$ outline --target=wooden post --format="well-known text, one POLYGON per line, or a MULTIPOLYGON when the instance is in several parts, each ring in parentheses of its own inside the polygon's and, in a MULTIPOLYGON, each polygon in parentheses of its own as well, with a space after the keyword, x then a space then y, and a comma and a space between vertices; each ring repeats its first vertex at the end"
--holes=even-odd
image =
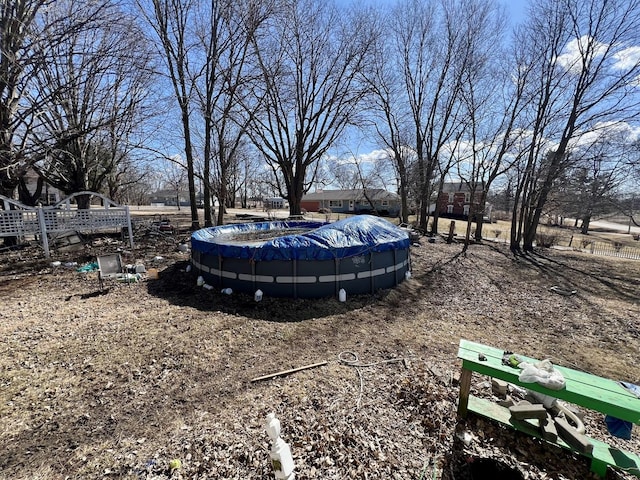
POLYGON ((458 408, 457 413, 460 418, 465 418, 467 414, 467 410, 470 391, 470 387, 472 374, 472 371, 467 369, 463 367, 460 378, 460 390, 458 408))
POLYGON ((37 207, 37 216, 43 248, 44 249, 45 257, 48 258, 50 257, 50 252, 48 240, 47 233, 45 218, 44 213, 42 207, 37 207))
POLYGON ((134 248, 134 240, 132 226, 130 215, 129 206, 125 206, 125 210, 126 216, 127 225, 129 241, 130 248, 134 248))
POLYGON ((455 232, 455 221, 451 221, 449 229, 449 235, 448 233, 447 243, 452 243, 454 234, 455 232))

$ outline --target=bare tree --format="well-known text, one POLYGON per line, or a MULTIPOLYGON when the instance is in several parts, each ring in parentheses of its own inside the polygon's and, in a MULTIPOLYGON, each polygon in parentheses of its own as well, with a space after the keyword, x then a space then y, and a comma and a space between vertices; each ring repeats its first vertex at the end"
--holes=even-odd
POLYGON ((359 81, 371 40, 371 33, 362 19, 336 7, 332 2, 317 0, 294 0, 283 5, 283 9, 253 38, 260 83, 255 84, 253 98, 246 102, 250 107, 260 103, 262 110, 254 116, 249 129, 250 136, 269 164, 277 180, 278 191, 289 200, 290 215, 299 215, 302 196, 311 186, 308 173, 317 167, 318 162, 343 132, 348 123, 353 121, 365 90, 359 81))
POLYGON ((194 23, 195 5, 194 0, 150 0, 151 6, 143 0, 136 0, 140 11, 154 31, 159 41, 158 48, 162 55, 166 68, 166 74, 171 83, 175 99, 179 107, 184 145, 192 229, 199 229, 199 219, 196 201, 196 194, 194 161, 193 132, 191 113, 193 97, 193 80, 189 74, 189 64, 195 41, 190 39, 196 38, 191 28, 194 23))
POLYGON ((400 214, 401 222, 408 223, 409 219, 409 182, 410 162, 414 156, 410 147, 410 137, 407 133, 410 127, 406 96, 403 95, 402 78, 399 72, 394 50, 387 36, 383 34, 387 11, 370 12, 371 29, 379 29, 375 37, 375 44, 370 53, 370 58, 363 76, 369 90, 367 106, 374 119, 368 127, 374 131, 378 140, 389 153, 389 158, 392 162, 396 171, 397 185, 401 203, 400 214))
POLYGON ((39 121, 38 114, 41 102, 47 102, 46 98, 34 99, 31 94, 33 76, 46 61, 48 48, 53 48, 61 37, 62 29, 41 19, 40 14, 55 4, 54 0, 14 0, 0 2, 0 194, 11 197, 20 179, 29 165, 32 156, 27 143, 31 130, 39 121))
POLYGON ((164 188, 173 192, 175 196, 176 206, 179 211, 181 208, 181 194, 188 188, 187 173, 187 169, 182 160, 179 156, 168 158, 164 158, 161 163, 162 167, 160 171, 160 179, 164 188))
POLYGON ((454 2, 438 2, 426 0, 406 0, 399 3, 392 13, 392 38, 398 61, 397 69, 402 73, 403 90, 408 106, 408 116, 411 120, 412 144, 416 154, 417 179, 419 187, 419 225, 426 232, 434 176, 443 147, 454 138, 462 126, 460 95, 466 65, 471 59, 469 37, 466 33, 470 25, 465 20, 465 10, 473 0, 454 2))
POLYGON ((116 169, 107 179, 108 197, 121 204, 131 204, 140 205, 148 201, 151 191, 151 187, 148 181, 150 174, 151 165, 128 156, 119 162, 116 169))
POLYGON ((325 159, 327 170, 331 178, 330 183, 336 185, 345 190, 354 190, 359 189, 370 208, 374 213, 378 214, 375 200, 371 195, 371 191, 382 189, 389 190, 391 185, 395 186, 395 172, 393 164, 389 162, 389 152, 384 150, 377 150, 368 154, 360 154, 348 148, 346 152, 330 159, 325 159))
MULTIPOLYGON (((51 49, 50 59, 38 69, 32 92, 36 98, 50 98, 39 113, 40 125, 32 130, 31 141, 41 156, 33 165, 37 172, 50 184, 68 194, 85 190, 100 191, 130 151, 130 137, 135 127, 141 120, 140 116, 150 77, 148 73, 149 55, 135 31, 135 22, 114 6, 105 4, 80 4, 80 11, 77 2, 59 1, 45 12, 45 21, 61 25, 68 34, 51 49), (83 24, 73 28, 77 17, 83 18, 83 24), (108 25, 103 21, 109 19, 108 25)), ((89 198, 78 197, 79 208, 87 208, 89 198)))
POLYGON ((250 208, 252 205, 251 201, 256 199, 260 194, 260 190, 259 186, 260 182, 259 174, 262 168, 267 166, 261 164, 257 155, 247 147, 240 151, 236 182, 234 188, 235 194, 239 196, 242 208, 250 208))
POLYGON ((330 184, 335 185, 342 190, 349 190, 356 189, 359 185, 360 182, 358 176, 357 168, 354 168, 356 163, 346 163, 341 159, 333 158, 325 160, 327 162, 326 171, 331 177, 330 184))
POLYGON ((620 121, 637 116, 639 104, 637 95, 630 94, 640 73, 640 60, 634 50, 640 42, 640 3, 636 0, 544 0, 532 6, 528 23, 519 33, 517 40, 528 53, 528 62, 533 68, 527 92, 531 100, 529 115, 531 119, 524 161, 515 193, 511 239, 511 249, 532 250, 537 228, 554 183, 570 167, 575 156, 570 155, 571 141, 576 135, 593 129, 602 121, 620 121))
POLYGON ((453 155, 458 160, 456 164, 458 177, 466 183, 471 198, 465 240, 465 250, 469 244, 472 222, 476 222, 475 241, 481 241, 483 221, 485 215, 487 198, 494 181, 508 171, 515 163, 514 147, 520 135, 518 122, 527 103, 524 94, 524 86, 531 71, 520 63, 517 49, 510 56, 498 46, 503 44, 503 36, 506 31, 504 13, 491 2, 481 1, 468 4, 466 21, 469 26, 466 30, 470 47, 470 59, 464 72, 461 97, 465 113, 464 133, 453 145, 456 151, 453 155))
POLYGON ((230 187, 233 172, 238 170, 238 163, 242 141, 246 134, 247 124, 251 116, 251 107, 246 110, 240 107, 244 102, 247 92, 249 77, 247 66, 251 43, 257 28, 271 15, 271 2, 252 0, 222 0, 211 2, 201 16, 204 20, 199 28, 198 35, 204 63, 202 74, 198 76, 196 83, 196 91, 204 123, 204 165, 203 176, 205 204, 205 225, 212 225, 209 201, 212 189, 219 200, 221 207, 218 212, 217 224, 224 224, 224 205, 228 204, 228 194, 234 195, 234 189, 230 187), (212 172, 210 160, 214 160, 212 172))
POLYGON ((616 212, 617 199, 621 196, 631 172, 627 154, 631 146, 628 125, 608 124, 598 129, 576 138, 575 144, 571 149, 571 155, 576 157, 560 185, 563 195, 559 195, 560 209, 565 215, 570 215, 581 220, 581 234, 588 234, 591 220, 594 216, 616 212))

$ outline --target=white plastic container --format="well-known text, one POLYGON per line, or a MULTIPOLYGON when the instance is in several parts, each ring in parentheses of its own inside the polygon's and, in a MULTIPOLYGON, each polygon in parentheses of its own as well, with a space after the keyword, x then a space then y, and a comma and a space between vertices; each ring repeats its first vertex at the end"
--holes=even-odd
POLYGON ((214 288, 213 286, 205 283, 205 284, 202 285, 204 289, 211 290, 214 288))
POLYGON ((339 292, 339 301, 341 302, 345 302, 346 300, 346 292, 344 289, 340 289, 339 292))
POLYGON ((267 415, 266 431, 272 442, 272 447, 269 453, 273 468, 274 475, 277 480, 295 480, 295 475, 294 471, 295 467, 290 447, 280 436, 280 423, 273 412, 267 415))
POLYGON ((254 299, 256 302, 260 302, 262 300, 263 296, 263 292, 260 289, 256 290, 256 291, 254 295, 254 299))
POLYGON ((205 283, 203 276, 198 276, 197 281, 197 286, 203 286, 205 283))
POLYGON ((221 290, 221 293, 228 295, 231 295, 233 292, 234 291, 230 288, 226 288, 221 290))

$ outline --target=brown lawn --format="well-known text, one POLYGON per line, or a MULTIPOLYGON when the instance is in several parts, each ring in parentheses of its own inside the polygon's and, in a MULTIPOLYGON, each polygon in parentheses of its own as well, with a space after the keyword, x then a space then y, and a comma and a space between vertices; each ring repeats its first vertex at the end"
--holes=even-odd
MULTIPOLYGON (((229 296, 197 287, 193 273, 187 273, 188 255, 177 251, 174 237, 140 236, 133 252, 113 239, 100 238, 84 250, 43 259, 37 248, 0 253, 0 479, 161 478, 272 479, 264 417, 273 410, 281 420, 283 438, 292 446, 298 479, 471 478, 467 461, 486 456, 514 467, 527 479, 589 478, 587 460, 472 416, 460 423, 456 418, 459 366, 455 353, 461 337, 605 376, 640 384, 640 261, 624 261, 580 253, 546 250, 516 258, 501 244, 472 245, 465 256, 460 245, 439 242, 412 247, 413 277, 393 290, 348 299, 300 300, 265 298, 260 304, 242 293, 229 296), (161 278, 128 285, 111 281, 100 293, 96 274, 50 266, 52 260, 87 262, 121 246, 126 262, 158 267, 161 278), (261 382, 249 382, 254 377, 322 361, 328 365, 261 382), (355 369, 340 361, 340 352, 354 352, 364 364, 403 359, 355 369), (578 292, 566 297, 549 290, 555 284, 578 292), (181 459, 181 468, 170 471, 169 460, 181 459)), ((588 433, 640 454, 637 427, 633 441, 625 442, 608 436, 600 414, 587 413, 588 433)), ((475 376, 474 391, 490 395, 486 380, 475 376)), ((609 472, 609 478, 633 478, 625 474, 609 472)))

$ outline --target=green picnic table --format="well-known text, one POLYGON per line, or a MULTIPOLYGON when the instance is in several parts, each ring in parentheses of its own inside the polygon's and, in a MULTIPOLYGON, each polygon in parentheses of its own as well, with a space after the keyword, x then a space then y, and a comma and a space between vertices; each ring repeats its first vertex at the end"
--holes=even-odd
MULTIPOLYGON (((462 361, 462 371, 460 379, 460 390, 458 406, 458 416, 465 417, 469 411, 496 421, 542 439, 538 429, 531 423, 514 421, 508 409, 486 399, 476 397, 470 394, 471 379, 474 372, 494 378, 577 405, 636 424, 640 424, 640 399, 618 382, 591 374, 559 366, 554 365, 564 376, 566 384, 562 390, 552 390, 536 383, 525 383, 518 380, 520 369, 502 363, 504 350, 462 339, 459 345, 458 356, 462 361)), ((640 477, 640 458, 637 454, 614 448, 599 440, 588 438, 594 447, 591 453, 580 452, 559 438, 556 444, 591 458, 591 470, 602 477, 606 475, 607 465, 621 469, 640 477)), ((522 360, 532 363, 539 361, 516 352, 522 360)))

